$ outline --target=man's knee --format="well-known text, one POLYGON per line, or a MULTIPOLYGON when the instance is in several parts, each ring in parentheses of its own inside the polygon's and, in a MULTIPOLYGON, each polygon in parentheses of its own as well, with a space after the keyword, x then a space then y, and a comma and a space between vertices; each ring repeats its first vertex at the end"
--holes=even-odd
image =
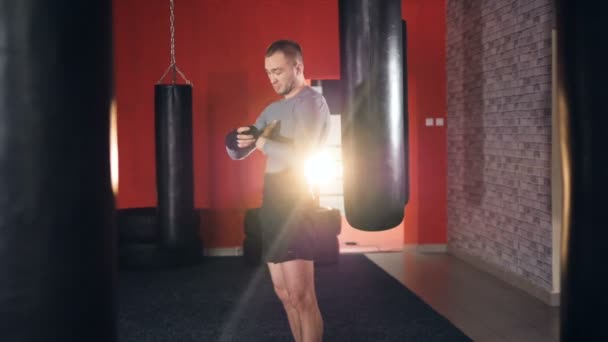
POLYGON ((308 311, 314 308, 316 304, 316 300, 312 290, 301 289, 303 290, 294 291, 290 295, 290 299, 289 297, 290 304, 294 307, 299 311, 308 311))
POLYGON ((291 306, 290 298, 289 293, 286 288, 278 286, 274 286, 274 290, 276 294, 283 304, 285 306, 291 306))

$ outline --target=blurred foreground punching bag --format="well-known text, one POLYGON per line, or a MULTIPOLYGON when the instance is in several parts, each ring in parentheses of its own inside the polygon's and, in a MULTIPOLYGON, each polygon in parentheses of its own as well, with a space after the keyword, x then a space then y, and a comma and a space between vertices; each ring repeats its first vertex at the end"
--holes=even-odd
POLYGON ((608 6, 606 2, 560 0, 556 2, 557 9, 558 89, 557 98, 559 114, 560 145, 563 162, 564 206, 561 259, 562 263, 561 314, 560 341, 608 341, 608 331, 605 326, 607 317, 608 294, 606 290, 608 251, 605 244, 608 239, 606 197, 608 190, 608 103, 606 99, 606 89, 608 52, 604 44, 608 30, 604 19, 608 6))
POLYGON ((404 121, 403 64, 401 0, 339 0, 341 70, 344 104, 342 116, 342 141, 344 168, 345 215, 350 225, 360 230, 377 231, 393 228, 402 222, 406 200, 404 121))
POLYGON ((409 158, 409 119, 408 96, 408 74, 409 74, 407 58, 408 45, 407 38, 407 23, 402 19, 402 23, 403 61, 402 67, 403 73, 403 94, 404 140, 404 159, 405 165, 403 170, 405 179, 404 184, 405 188, 404 199, 405 206, 409 202, 410 194, 410 182, 409 169, 410 165, 409 158))
POLYGON ((76 0, 49 1, 45 0, 0 0, 0 340, 25 342, 44 341, 116 341, 115 281, 116 277, 114 230, 112 222, 113 202, 110 179, 109 126, 111 91, 111 1, 103 0, 80 1, 76 0))

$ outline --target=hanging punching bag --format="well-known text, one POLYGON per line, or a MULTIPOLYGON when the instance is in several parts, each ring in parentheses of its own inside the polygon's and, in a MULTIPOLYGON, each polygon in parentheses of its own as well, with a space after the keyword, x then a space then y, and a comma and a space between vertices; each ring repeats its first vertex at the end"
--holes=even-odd
POLYGON ((344 109, 342 115, 342 140, 344 172, 345 215, 350 225, 361 230, 378 231, 392 228, 400 224, 403 219, 406 195, 405 182, 404 132, 403 75, 401 0, 339 0, 341 78, 343 86, 344 109))
POLYGON ((114 231, 112 220, 113 201, 110 178, 109 130, 111 87, 111 2, 104 0, 80 1, 21 0, 0 2, 0 340, 29 342, 58 341, 116 341, 116 312, 115 301, 116 273, 114 231))
POLYGON ((170 16, 170 65, 154 87, 155 121, 155 136, 157 195, 158 208, 132 208, 119 210, 119 220, 122 240, 119 245, 119 263, 121 267, 129 269, 149 269, 185 266, 198 263, 202 258, 202 243, 198 232, 200 219, 198 213, 194 208, 192 128, 192 84, 177 67, 175 55, 174 0, 169 0, 170 16), (170 84, 162 84, 166 75, 172 75, 170 84), (187 84, 176 84, 178 74, 187 84), (141 227, 129 227, 129 225, 141 225, 141 227))
POLYGON ((157 178, 158 226, 160 231, 159 238, 159 246, 166 250, 172 250, 178 253, 183 253, 183 257, 197 259, 201 254, 201 244, 199 240, 197 215, 194 210, 193 178, 192 131, 192 86, 188 84, 156 84, 155 89, 156 172, 157 178))
POLYGON ((606 86, 608 53, 603 43, 608 32, 604 17, 608 6, 603 2, 559 0, 557 6, 558 89, 557 98, 560 121, 560 142, 563 165, 564 206, 561 259, 562 271, 560 340, 565 342, 574 341, 608 341, 608 331, 605 327, 608 298, 606 283, 608 276, 606 243, 608 236, 606 209, 606 195, 608 191, 608 155, 606 138, 608 134, 608 103, 606 99, 606 86))

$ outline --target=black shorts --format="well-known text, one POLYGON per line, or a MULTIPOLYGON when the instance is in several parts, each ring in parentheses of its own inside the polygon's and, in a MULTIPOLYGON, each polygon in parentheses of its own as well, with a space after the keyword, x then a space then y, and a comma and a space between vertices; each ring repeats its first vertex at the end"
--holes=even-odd
POLYGON ((265 174, 262 206, 260 212, 260 221, 262 233, 262 247, 264 262, 278 263, 296 259, 313 260, 313 231, 310 213, 314 203, 310 192, 305 182, 296 174, 288 172, 273 174, 265 174))

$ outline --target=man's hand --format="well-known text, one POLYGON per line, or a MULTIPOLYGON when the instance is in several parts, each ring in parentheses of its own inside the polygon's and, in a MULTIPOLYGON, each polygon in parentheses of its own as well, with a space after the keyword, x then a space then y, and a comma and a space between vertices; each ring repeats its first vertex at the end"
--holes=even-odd
POLYGON ((249 131, 250 127, 246 126, 244 127, 239 127, 237 130, 237 144, 239 148, 244 148, 249 146, 254 143, 256 141, 254 136, 250 134, 242 134, 245 132, 249 131))
POLYGON ((276 126, 277 126, 278 122, 277 120, 274 120, 264 128, 263 132, 260 135, 256 142, 256 148, 261 151, 262 151, 267 139, 270 138, 271 135, 276 126))

